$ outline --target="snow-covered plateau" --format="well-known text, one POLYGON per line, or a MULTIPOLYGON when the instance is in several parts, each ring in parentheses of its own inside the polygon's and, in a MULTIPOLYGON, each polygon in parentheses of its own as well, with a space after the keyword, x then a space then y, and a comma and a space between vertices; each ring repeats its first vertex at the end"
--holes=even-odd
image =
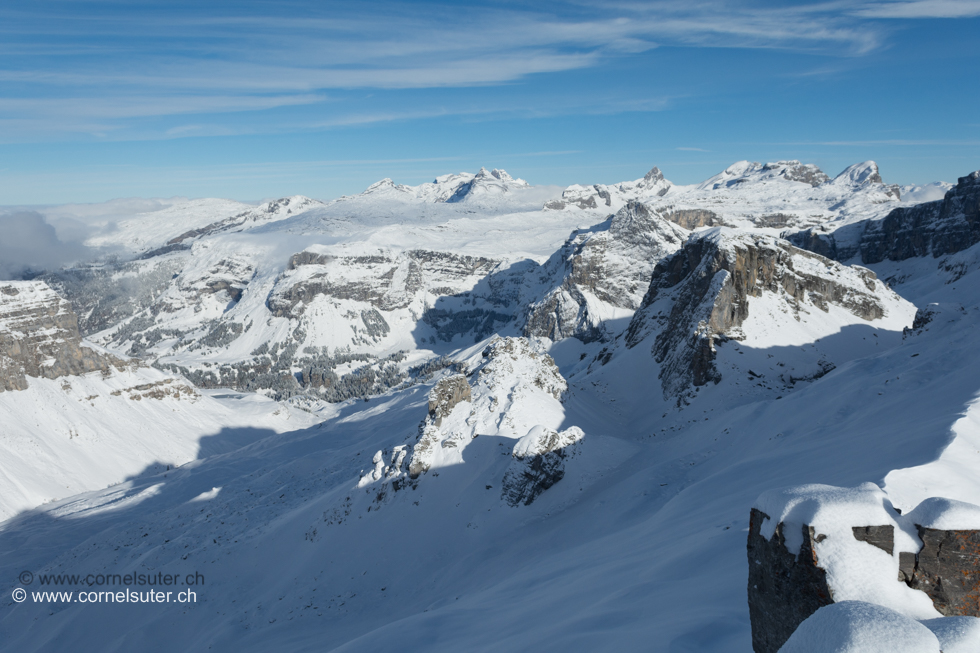
POLYGON ((810 163, 740 161, 699 185, 675 185, 657 167, 635 182, 536 187, 499 169, 444 175, 418 187, 382 180, 360 194, 323 202, 298 195, 254 205, 218 199, 140 201, 50 209, 49 217, 84 221, 94 259, 0 285, 0 650, 652 651, 671 652, 980 651, 980 251, 980 171, 950 182, 908 188, 884 184, 874 161, 861 162, 832 177, 810 163), (778 563, 818 581, 816 602, 787 618, 753 579, 778 577, 778 563), (956 587, 923 556, 945 537, 966 543, 956 587), (150 589, 173 596, 147 603, 127 598, 150 589), (127 573, 157 578, 155 586, 125 581, 127 573))

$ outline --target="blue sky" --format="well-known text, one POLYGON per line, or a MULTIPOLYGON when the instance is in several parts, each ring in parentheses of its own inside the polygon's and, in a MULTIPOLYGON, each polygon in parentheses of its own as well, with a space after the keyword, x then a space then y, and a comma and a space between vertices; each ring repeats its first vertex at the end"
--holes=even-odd
POLYGON ((218 196, 249 200, 300 193, 324 199, 358 191, 384 176, 412 185, 447 172, 499 166, 536 184, 607 183, 639 177, 655 164, 677 183, 698 182, 740 159, 765 161, 793 158, 816 163, 833 175, 851 163, 874 158, 888 183, 949 181, 980 167, 980 0, 917 0, 854 2, 372 2, 45 2, 7 1, 0 6, 0 204, 44 204, 138 196, 218 196))

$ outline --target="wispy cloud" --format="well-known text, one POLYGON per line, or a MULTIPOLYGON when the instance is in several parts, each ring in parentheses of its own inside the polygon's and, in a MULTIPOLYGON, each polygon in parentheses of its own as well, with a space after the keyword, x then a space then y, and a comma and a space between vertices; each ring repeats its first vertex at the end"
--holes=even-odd
POLYGON ((132 97, 97 98, 85 97, 41 98, 0 98, 0 116, 6 113, 44 117, 73 117, 77 119, 102 119, 127 118, 195 113, 227 113, 260 110, 284 106, 322 102, 326 98, 316 95, 286 95, 264 96, 252 95, 230 96, 215 95, 203 96, 188 96, 145 95, 132 97))
MULTIPOLYGON (((116 4, 94 1, 58 4, 54 10, 0 8, 0 81, 7 87, 0 103, 0 130, 15 123, 42 132, 131 133, 132 120, 187 114, 229 114, 325 103, 329 96, 359 90, 441 89, 515 84, 534 76, 588 69, 666 45, 699 48, 779 49, 833 56, 859 56, 881 45, 880 29, 862 18, 879 12, 950 11, 949 6, 976 5, 965 0, 923 0, 862 5, 858 11, 849 13, 838 3, 773 8, 718 0, 704 0, 682 4, 669 2, 603 3, 596 7, 557 2, 545 8, 419 3, 308 4, 289 12, 265 3, 240 3, 232 13, 208 4, 175 12, 165 3, 116 4)), ((375 108, 355 115, 340 106, 312 124, 323 127, 384 121, 412 113, 375 108)), ((665 100, 615 99, 578 108, 588 114, 663 110, 665 100)), ((161 127, 161 137, 213 133, 204 121, 161 127)), ((417 114, 432 115, 433 109, 420 109, 417 114)))
POLYGON ((868 18, 891 18, 904 19, 927 18, 960 18, 980 16, 980 1, 976 0, 903 0, 899 1, 872 3, 860 6, 851 13, 855 15, 868 18))

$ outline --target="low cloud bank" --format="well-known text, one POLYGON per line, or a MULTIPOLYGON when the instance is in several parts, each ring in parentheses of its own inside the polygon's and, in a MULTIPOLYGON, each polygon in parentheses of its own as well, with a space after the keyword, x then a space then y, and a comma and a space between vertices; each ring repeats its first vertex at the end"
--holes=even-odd
POLYGON ((0 215, 0 279, 19 279, 81 261, 95 258, 100 252, 81 243, 88 231, 83 224, 69 225, 63 230, 64 240, 59 235, 57 230, 37 211, 18 211, 0 215))

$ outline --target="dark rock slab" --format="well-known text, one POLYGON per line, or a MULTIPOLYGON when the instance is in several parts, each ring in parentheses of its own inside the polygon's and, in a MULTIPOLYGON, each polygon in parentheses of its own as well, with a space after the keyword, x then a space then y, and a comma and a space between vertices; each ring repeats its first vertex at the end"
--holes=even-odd
POLYGON ((937 610, 945 616, 969 616, 980 617, 980 530, 937 530, 918 526, 918 531, 924 547, 917 554, 901 553, 899 578, 912 588, 923 591, 928 594, 937 610))
POLYGON ((783 523, 778 525, 772 537, 767 541, 761 534, 761 527, 768 515, 752 508, 747 548, 749 568, 748 599, 752 633, 753 650, 757 653, 777 653, 800 624, 821 607, 833 603, 832 591, 827 582, 825 569, 820 568, 814 548, 814 542, 819 541, 811 526, 803 525, 803 544, 798 555, 791 554, 784 545, 783 523))
POLYGON ((880 549, 893 556, 894 546, 894 527, 890 525, 874 526, 852 527, 852 529, 855 539, 868 543, 880 549))

